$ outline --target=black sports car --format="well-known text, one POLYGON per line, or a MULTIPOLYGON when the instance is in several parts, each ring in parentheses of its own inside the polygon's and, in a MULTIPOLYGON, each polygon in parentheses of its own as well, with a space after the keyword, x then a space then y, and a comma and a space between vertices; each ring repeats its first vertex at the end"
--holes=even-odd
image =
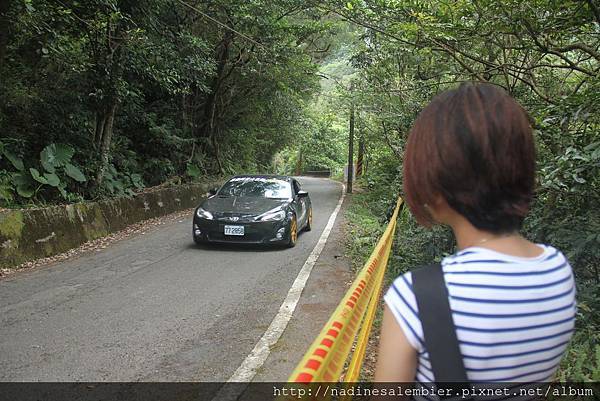
POLYGON ((210 195, 195 211, 193 219, 193 239, 198 244, 208 242, 284 244, 290 247, 295 246, 300 230, 310 231, 312 224, 312 207, 309 194, 301 189, 297 180, 287 176, 265 175, 240 175, 232 178, 219 189, 211 190, 210 195))

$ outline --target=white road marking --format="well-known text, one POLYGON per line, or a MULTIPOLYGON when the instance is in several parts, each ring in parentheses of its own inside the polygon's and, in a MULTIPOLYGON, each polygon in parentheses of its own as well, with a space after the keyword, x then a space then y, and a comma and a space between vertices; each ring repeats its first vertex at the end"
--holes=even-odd
MULTIPOLYGON (((257 343, 251 352, 228 380, 228 383, 249 383, 255 376, 258 370, 264 363, 269 356, 271 347, 277 343, 293 314, 310 274, 324 247, 330 234, 344 199, 345 195, 345 185, 342 183, 342 192, 337 205, 330 217, 318 241, 299 272, 279 310, 266 331, 257 343)), ((245 390, 245 386, 230 386, 224 385, 212 401, 223 401, 236 400, 241 393, 245 390)))

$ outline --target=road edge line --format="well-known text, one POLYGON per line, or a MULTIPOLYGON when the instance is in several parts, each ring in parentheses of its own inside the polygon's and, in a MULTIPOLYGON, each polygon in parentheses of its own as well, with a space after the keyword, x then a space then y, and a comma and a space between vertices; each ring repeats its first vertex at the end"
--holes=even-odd
MULTIPOLYGON (((240 382, 249 383, 255 376, 258 370, 264 363, 268 357, 272 346, 275 345, 283 333, 293 314, 298 303, 304 288, 315 264, 324 248, 334 225, 338 214, 345 198, 345 186, 342 182, 341 187, 341 195, 336 206, 329 219, 318 241, 300 270, 277 313, 268 328, 250 353, 230 378, 227 383, 240 382)), ((246 389, 236 386, 236 394, 223 394, 221 390, 212 401, 234 398, 246 389)), ((224 386, 222 390, 226 389, 232 386, 224 386)))

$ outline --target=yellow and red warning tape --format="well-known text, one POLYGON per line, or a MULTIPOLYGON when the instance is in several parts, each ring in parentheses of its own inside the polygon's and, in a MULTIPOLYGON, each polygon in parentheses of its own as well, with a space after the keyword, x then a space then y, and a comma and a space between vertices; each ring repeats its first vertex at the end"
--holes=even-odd
POLYGON ((342 381, 347 382, 355 382, 359 375, 373 321, 375 316, 380 295, 382 284, 392 245, 399 212, 403 202, 402 199, 398 199, 394 213, 386 229, 366 263, 356 277, 353 283, 332 315, 288 379, 289 383, 306 384, 320 382, 338 382, 353 345, 356 341, 354 352, 342 381))

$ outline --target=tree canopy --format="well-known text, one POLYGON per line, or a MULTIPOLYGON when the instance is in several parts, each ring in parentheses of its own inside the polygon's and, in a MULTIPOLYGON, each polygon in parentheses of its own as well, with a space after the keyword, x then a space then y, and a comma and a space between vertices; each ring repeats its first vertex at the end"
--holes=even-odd
POLYGON ((324 13, 290 1, 227 1, 193 2, 158 0, 145 1, 87 0, 69 2, 36 0, 18 1, 2 2, 0 25, 0 109, 1 155, 0 198, 7 204, 34 201, 72 200, 127 193, 146 185, 156 185, 175 177, 231 173, 243 170, 265 169, 275 152, 293 140, 301 125, 304 105, 318 89, 317 61, 327 49, 336 23, 323 18, 324 13), (44 159, 52 152, 49 146, 69 154, 69 167, 54 169, 44 159))
MULTIPOLYGON (((366 137, 368 158, 373 161, 365 181, 376 195, 369 202, 383 215, 400 189, 403 148, 410 128, 420 110, 438 93, 464 82, 488 82, 502 87, 520 102, 529 114, 534 131, 537 148, 537 183, 535 203, 525 225, 526 235, 536 242, 552 244, 565 252, 574 267, 578 283, 580 314, 580 330, 569 357, 563 362, 562 377, 580 380, 598 380, 598 333, 600 301, 599 285, 600 247, 600 6, 594 0, 578 1, 485 1, 356 0, 319 2, 318 7, 354 25, 356 36, 346 57, 355 69, 353 84, 340 87, 339 96, 353 100, 363 128, 359 134, 366 137), (389 181, 397 182, 390 188, 389 181)), ((411 239, 397 251, 402 270, 454 252, 454 245, 448 232, 436 230, 429 232, 416 228, 410 218, 404 227, 411 239)))

